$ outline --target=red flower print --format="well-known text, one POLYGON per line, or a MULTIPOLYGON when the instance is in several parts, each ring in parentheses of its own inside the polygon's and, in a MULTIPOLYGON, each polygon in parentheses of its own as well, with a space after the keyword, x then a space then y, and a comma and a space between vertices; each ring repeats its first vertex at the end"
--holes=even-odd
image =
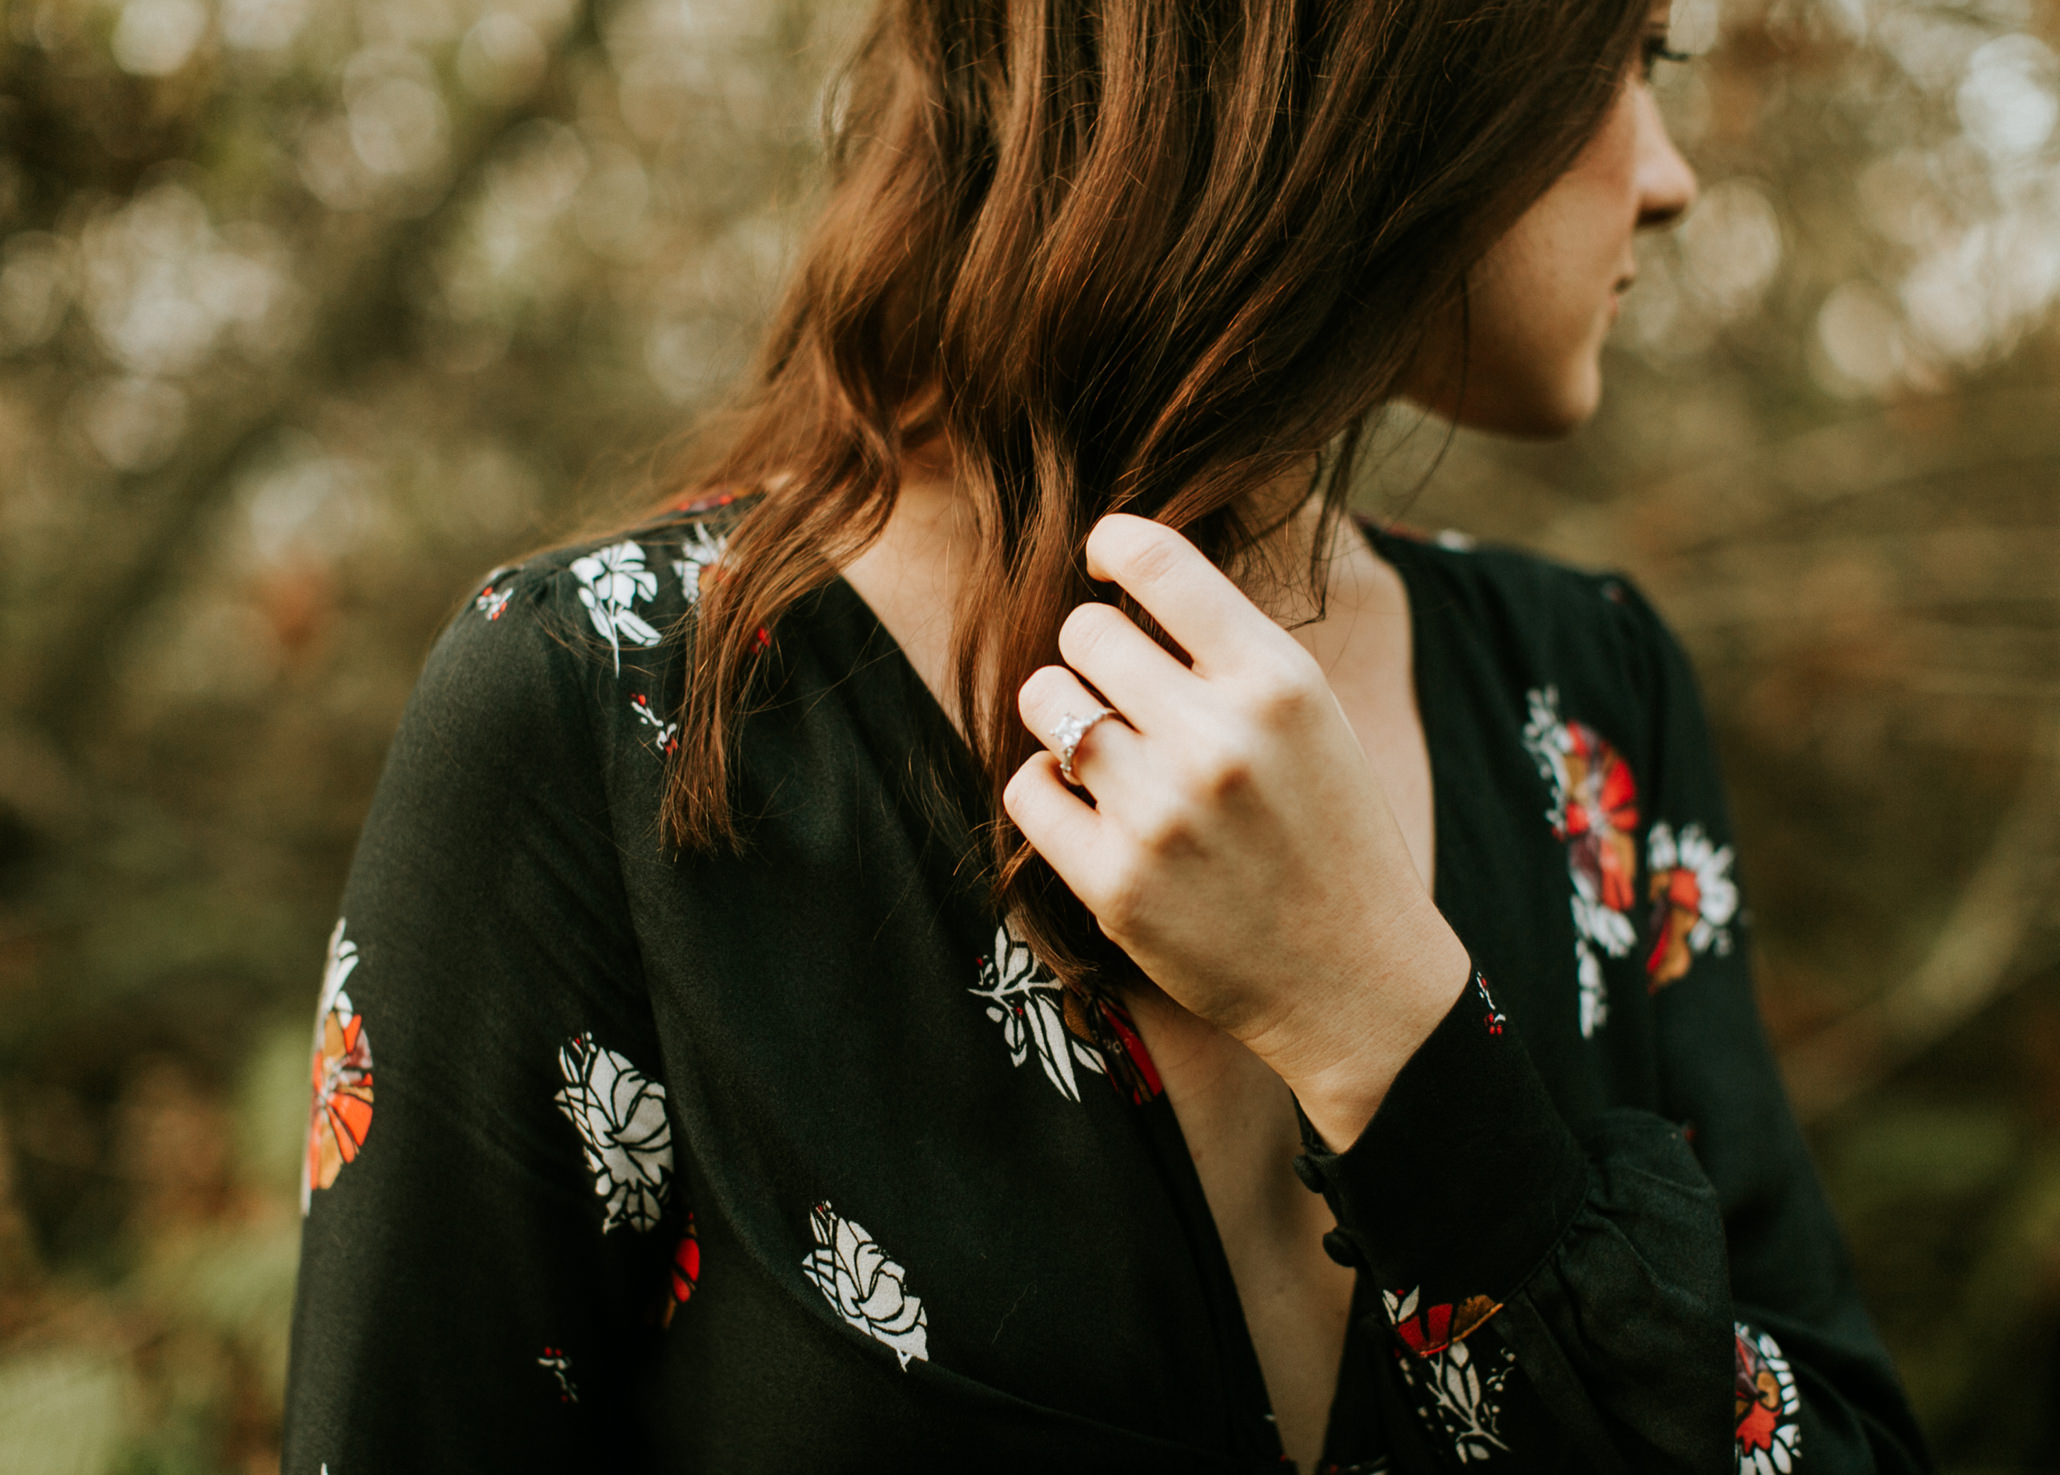
POLYGON ((683 1234, 675 1247, 669 1269, 669 1293, 660 1316, 661 1325, 669 1326, 676 1309, 690 1300, 698 1284, 701 1260, 697 1231, 693 1214, 688 1212, 683 1234))
POLYGON ((356 945, 345 938, 345 922, 340 919, 330 938, 330 955, 318 1008, 315 1038, 311 1058, 311 1104, 302 1178, 302 1212, 309 1211, 313 1191, 333 1186, 344 1164, 354 1161, 367 1137, 373 1116, 373 1066, 371 1046, 362 1017, 356 1013, 344 984, 359 961, 356 945))
POLYGON ((1427 1357, 1443 1351, 1455 1342, 1463 1340, 1502 1308, 1485 1296, 1470 1297, 1459 1304, 1443 1303, 1415 1312, 1416 1294, 1412 1291, 1407 1297, 1392 1297, 1391 1315, 1399 1313, 1402 1318, 1394 1323, 1397 1335, 1417 1357, 1427 1357))
POLYGON ((1502 1308, 1482 1295, 1454 1304, 1441 1304, 1419 1312, 1419 1291, 1413 1288, 1405 1294, 1382 1291, 1383 1304, 1403 1346, 1396 1350, 1397 1363, 1425 1425, 1445 1438, 1460 1464, 1482 1461, 1509 1447, 1499 1436, 1500 1396, 1514 1363, 1513 1353, 1490 1337, 1476 1347, 1464 1340, 1502 1308))
POLYGON ((1608 999, 1600 956, 1625 957, 1636 943, 1637 930, 1628 913, 1635 901, 1638 854, 1634 834, 1639 822, 1638 787, 1630 767, 1610 743, 1589 726, 1560 718, 1557 688, 1547 687, 1528 692, 1529 719, 1521 737, 1552 793, 1546 816, 1556 835, 1566 843, 1573 890, 1570 901, 1574 925, 1579 1022, 1583 1038, 1592 1037, 1608 1017, 1608 999))
POLYGON ((1563 830, 1575 866, 1588 875, 1600 904, 1615 912, 1627 912, 1634 903, 1637 850, 1633 836, 1638 824, 1637 787, 1630 769, 1614 748, 1591 728, 1578 722, 1566 724, 1568 792, 1563 811, 1563 830))

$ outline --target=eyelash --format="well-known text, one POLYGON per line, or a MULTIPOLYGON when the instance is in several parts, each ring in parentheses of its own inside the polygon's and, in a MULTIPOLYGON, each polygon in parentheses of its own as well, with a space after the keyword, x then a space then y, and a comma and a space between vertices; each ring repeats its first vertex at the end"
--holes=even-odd
POLYGON ((1672 48, 1667 43, 1667 36, 1654 34, 1645 37, 1641 49, 1641 78, 1648 82, 1652 80, 1655 67, 1659 62, 1684 63, 1691 59, 1689 54, 1672 48))

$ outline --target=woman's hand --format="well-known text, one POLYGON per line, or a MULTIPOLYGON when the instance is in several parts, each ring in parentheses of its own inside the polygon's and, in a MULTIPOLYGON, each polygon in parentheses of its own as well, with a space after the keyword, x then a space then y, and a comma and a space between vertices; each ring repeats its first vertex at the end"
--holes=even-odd
POLYGON ((1188 668, 1111 605, 1082 604, 1059 632, 1064 665, 1038 669, 1018 693, 1023 721, 1053 748, 1052 727, 1100 708, 1083 677, 1122 715, 1096 724, 1077 748, 1073 768, 1093 805, 1063 781, 1055 751, 1040 752, 1013 776, 1003 796, 1007 813, 1117 943, 1172 1000, 1246 1044, 1286 1081, 1324 1138, 1340 1148, 1356 1138, 1402 1066, 1467 985, 1469 958, 1419 880, 1380 783, 1315 659, 1175 530, 1119 513, 1098 522, 1085 545, 1090 576, 1119 583, 1191 655, 1188 668))

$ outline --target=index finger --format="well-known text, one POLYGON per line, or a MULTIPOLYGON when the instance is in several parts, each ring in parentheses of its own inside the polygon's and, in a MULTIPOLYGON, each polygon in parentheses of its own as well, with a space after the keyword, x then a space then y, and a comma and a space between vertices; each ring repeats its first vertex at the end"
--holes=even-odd
POLYGON ((1091 578, 1118 583, 1188 652, 1199 675, 1220 673, 1275 660, 1286 633, 1185 537, 1162 524, 1129 514, 1111 513, 1098 521, 1085 542, 1087 570, 1091 578))

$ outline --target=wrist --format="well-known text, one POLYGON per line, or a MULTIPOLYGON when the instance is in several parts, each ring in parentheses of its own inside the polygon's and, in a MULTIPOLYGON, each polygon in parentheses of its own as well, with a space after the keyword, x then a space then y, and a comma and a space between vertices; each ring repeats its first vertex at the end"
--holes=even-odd
POLYGON ((1382 1103, 1399 1072, 1450 1011, 1473 976, 1473 963, 1465 946, 1427 898, 1421 911, 1403 924, 1403 938, 1386 929, 1383 966, 1348 982, 1343 1004, 1323 1011, 1320 1027, 1310 1030, 1293 1048, 1259 1049, 1293 1092, 1306 1116, 1332 1150, 1343 1151, 1359 1136, 1382 1103))

